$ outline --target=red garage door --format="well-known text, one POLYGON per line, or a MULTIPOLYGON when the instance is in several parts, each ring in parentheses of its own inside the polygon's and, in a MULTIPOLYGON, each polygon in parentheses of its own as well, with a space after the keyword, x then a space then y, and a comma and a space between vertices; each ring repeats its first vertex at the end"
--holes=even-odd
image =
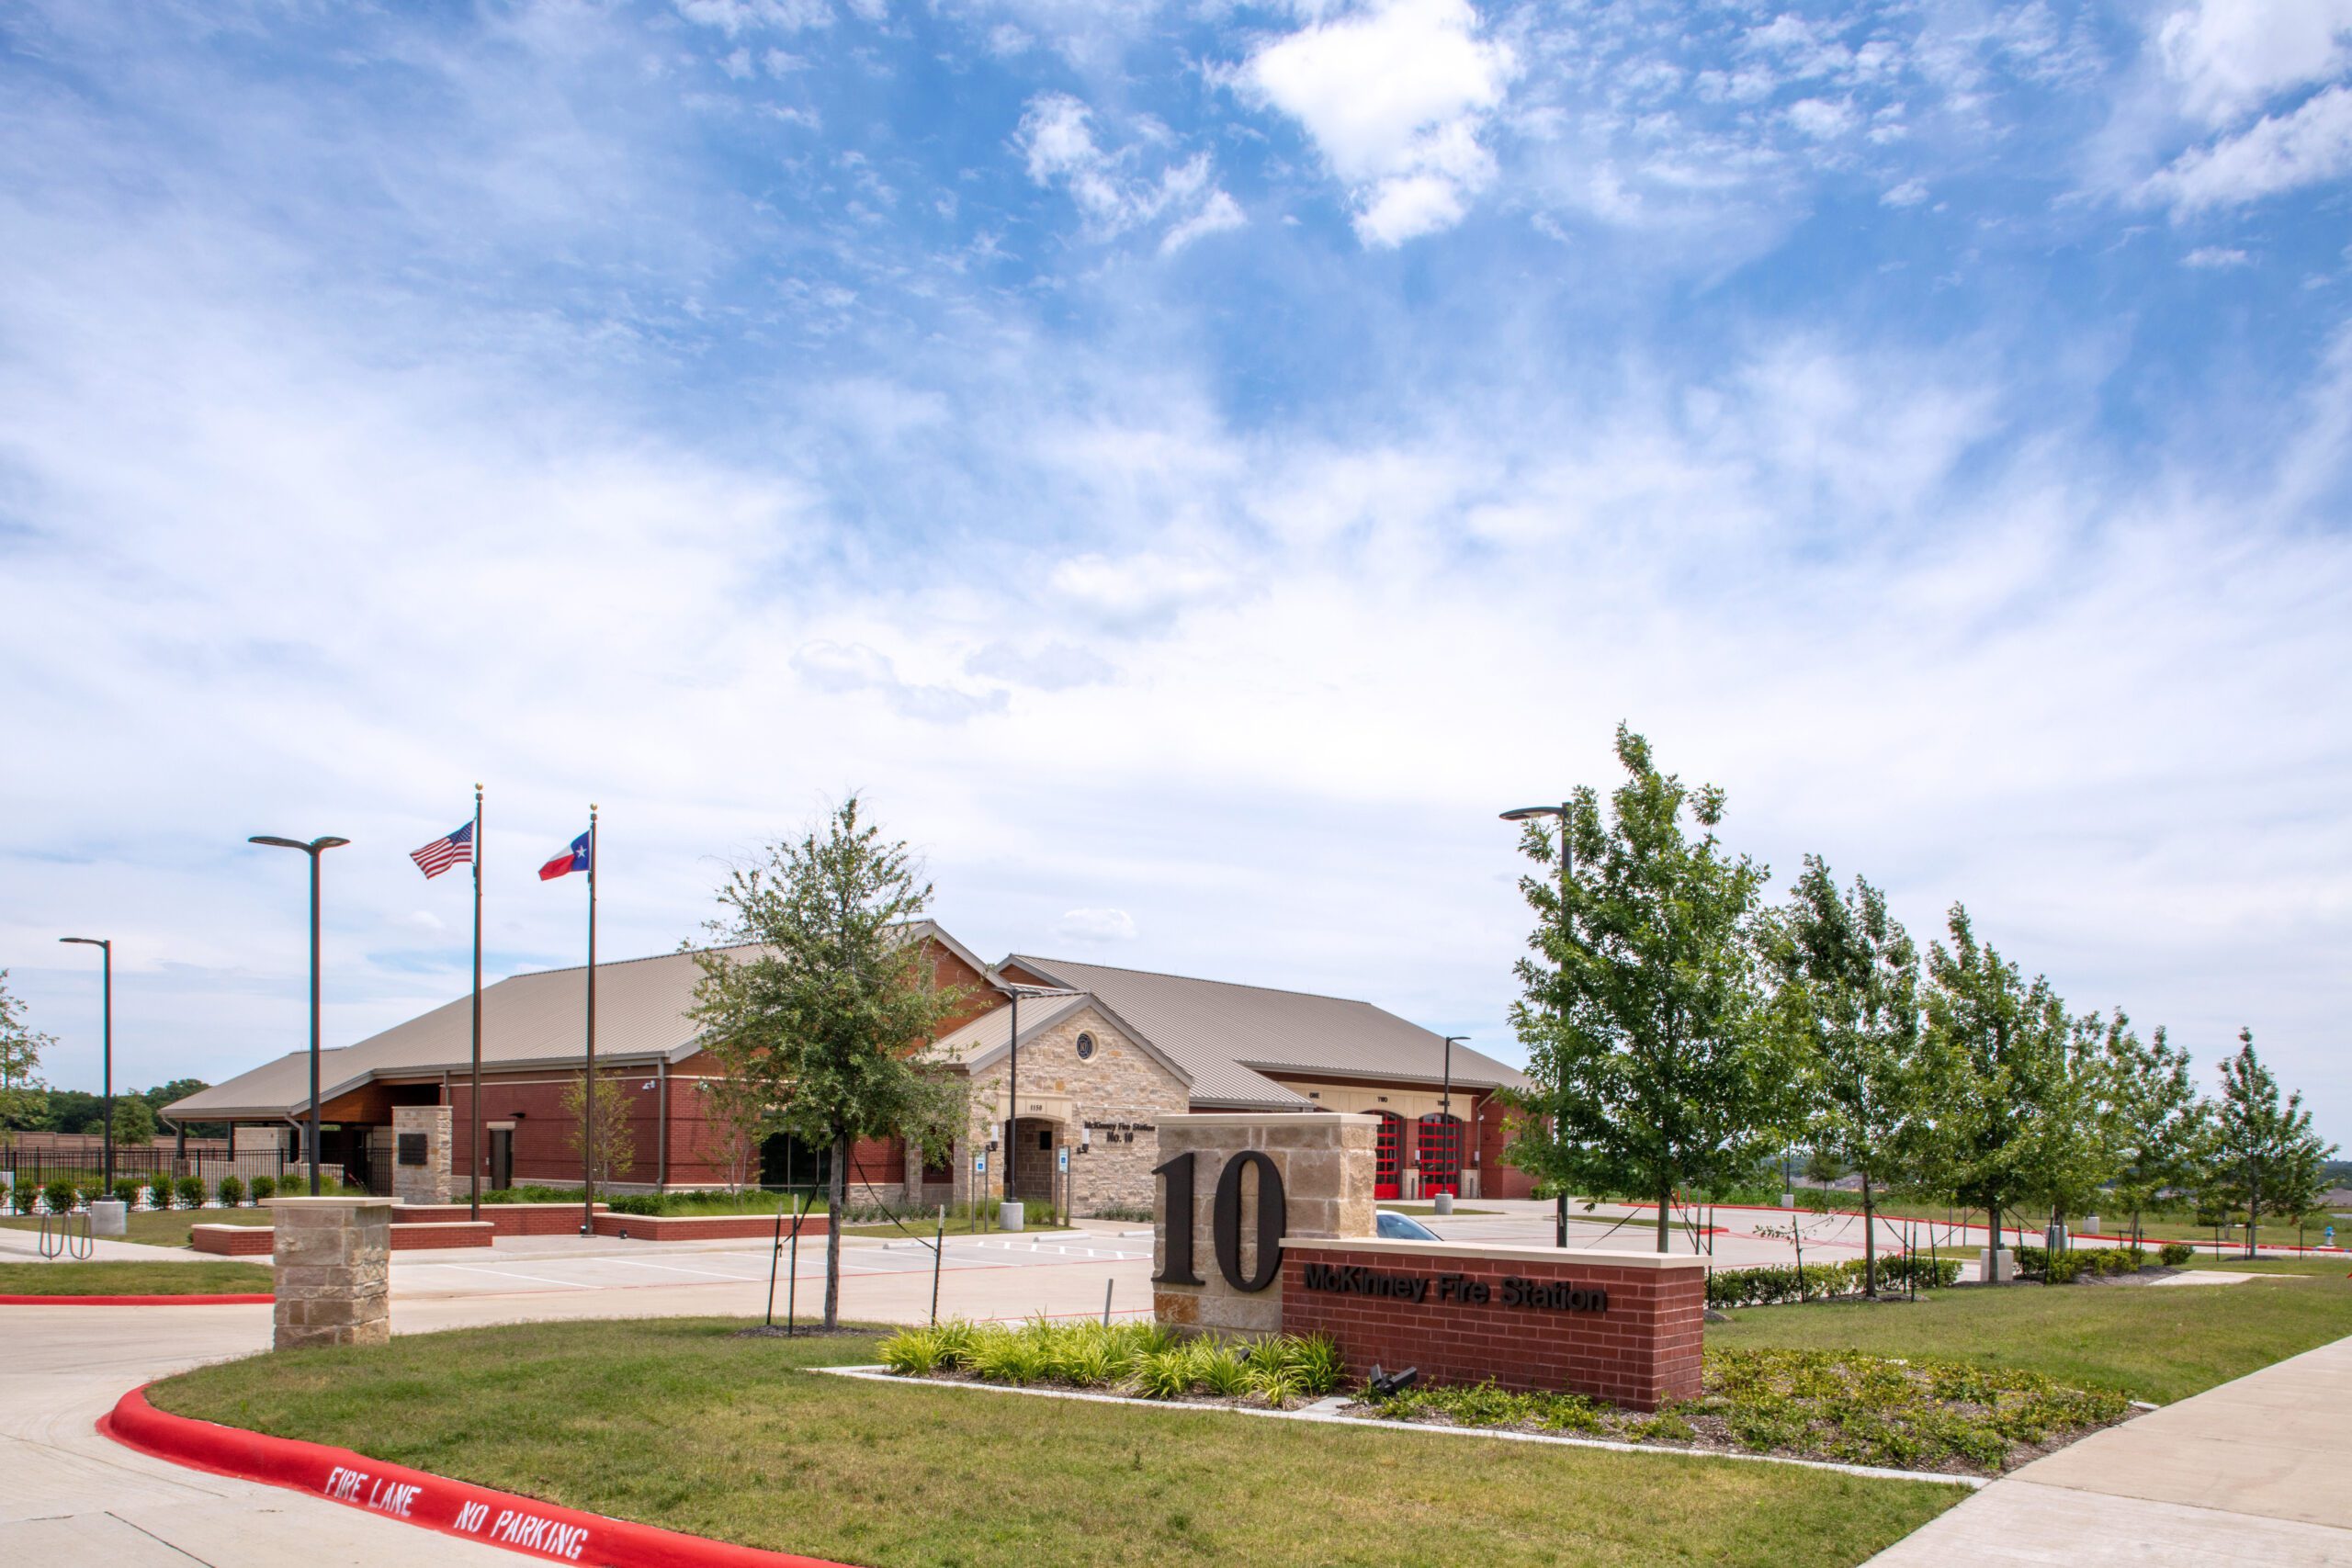
POLYGON ((1375 1200, 1392 1200, 1400 1194, 1399 1162, 1402 1126, 1401 1118, 1392 1112, 1378 1112, 1379 1122, 1375 1135, 1375 1200))
POLYGON ((1441 1193, 1456 1194, 1461 1161, 1463 1122, 1458 1118, 1431 1113, 1421 1118, 1418 1126, 1419 1160, 1421 1176, 1421 1194, 1426 1197, 1441 1193))

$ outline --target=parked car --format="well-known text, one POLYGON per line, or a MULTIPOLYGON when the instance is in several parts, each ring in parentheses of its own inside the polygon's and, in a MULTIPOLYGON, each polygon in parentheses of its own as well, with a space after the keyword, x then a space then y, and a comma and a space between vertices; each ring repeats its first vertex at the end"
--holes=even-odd
POLYGON ((1381 1239, 1437 1241, 1443 1238, 1412 1217, 1394 1211, 1376 1210, 1376 1234, 1381 1239))

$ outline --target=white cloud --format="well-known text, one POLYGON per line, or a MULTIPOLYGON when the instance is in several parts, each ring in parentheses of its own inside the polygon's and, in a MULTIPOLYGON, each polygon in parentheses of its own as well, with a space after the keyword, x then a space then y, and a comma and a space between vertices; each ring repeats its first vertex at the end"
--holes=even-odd
POLYGON ((1094 114, 1085 103, 1065 93, 1046 93, 1030 99, 1015 135, 1032 181, 1041 186, 1063 185, 1097 238, 1107 239, 1169 216, 1174 220, 1161 242, 1162 254, 1174 252, 1201 236, 1247 222, 1238 205, 1213 181, 1211 157, 1204 152, 1164 168, 1155 180, 1134 172, 1140 155, 1134 146, 1114 152, 1103 148, 1096 137, 1094 114))
POLYGON ((2352 63, 2352 0, 2198 0, 2166 17, 2158 32, 2158 46, 2167 74, 2179 85, 2185 110, 2218 127, 2258 107, 2286 90, 2337 77, 2352 63))
POLYGON ((1883 193, 1881 200, 1883 205, 1896 209, 1905 209, 1918 205, 1927 199, 1928 191, 1923 181, 1915 178, 1905 181, 1883 193))
POLYGON ((1054 928, 1056 936, 1065 941, 1090 944, 1129 942, 1136 939, 1137 930, 1134 919, 1125 910, 1114 908, 1076 908, 1064 913, 1054 928))
POLYGON ((1802 134, 1815 141, 1827 141, 1845 135, 1856 126, 1857 118, 1850 105, 1819 98, 1805 98, 1791 104, 1784 112, 1789 123, 1802 134))
POLYGON ((770 30, 794 32, 830 26, 835 18, 827 0, 675 0, 676 10, 687 20, 723 31, 730 39, 745 31, 770 30))
POLYGON ((1359 233, 1368 243, 1392 245, 1459 222, 1470 200, 1496 177, 1496 162, 1479 137, 1520 67, 1510 45, 1480 35, 1478 17, 1465 0, 1374 0, 1372 4, 1310 25, 1254 52, 1237 76, 1250 96, 1299 120, 1352 197, 1359 233))
POLYGON ((2265 117, 2245 130, 2185 152, 2143 185, 2143 194, 2184 214, 2211 208, 2241 206, 2286 191, 2338 179, 2352 170, 2352 90, 2339 85, 2324 89, 2284 117, 2265 117))
POLYGON ((2202 246, 2190 251, 2182 259, 2183 265, 2191 268, 2214 270, 2242 267, 2250 264, 2249 253, 2242 249, 2215 246, 2202 246))
POLYGON ((1004 693, 972 694, 944 685, 916 684, 901 680, 891 659, 868 646, 820 640, 805 645, 792 655, 791 666, 809 686, 819 691, 837 694, 877 694, 902 716, 927 723, 956 724, 983 714, 1001 711, 1007 706, 1004 693))

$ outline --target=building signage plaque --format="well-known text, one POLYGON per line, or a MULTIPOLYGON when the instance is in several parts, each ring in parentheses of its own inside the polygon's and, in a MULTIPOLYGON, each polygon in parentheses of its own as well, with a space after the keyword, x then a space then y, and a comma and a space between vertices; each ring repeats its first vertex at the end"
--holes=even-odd
POLYGON ((1461 1274, 1413 1275, 1382 1272, 1364 1267, 1308 1262, 1304 1268, 1301 1283, 1308 1291, 1460 1306, 1495 1304, 1510 1308, 1606 1313, 1609 1300, 1604 1287, 1505 1277, 1496 1285, 1461 1274))
POLYGON ((422 1133, 401 1133, 396 1135, 397 1152, 397 1163, 403 1167, 423 1167, 428 1164, 428 1135, 422 1133))

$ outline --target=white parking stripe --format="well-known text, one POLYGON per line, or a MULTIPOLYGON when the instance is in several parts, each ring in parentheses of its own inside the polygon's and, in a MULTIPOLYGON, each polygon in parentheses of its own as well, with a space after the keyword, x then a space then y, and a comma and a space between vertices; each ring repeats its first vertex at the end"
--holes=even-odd
POLYGON ((510 1270, 493 1269, 464 1265, 433 1263, 416 1265, 413 1267, 446 1269, 467 1272, 486 1274, 501 1280, 523 1280, 549 1284, 570 1289, 582 1289, 590 1287, 571 1281, 518 1273, 510 1270))

